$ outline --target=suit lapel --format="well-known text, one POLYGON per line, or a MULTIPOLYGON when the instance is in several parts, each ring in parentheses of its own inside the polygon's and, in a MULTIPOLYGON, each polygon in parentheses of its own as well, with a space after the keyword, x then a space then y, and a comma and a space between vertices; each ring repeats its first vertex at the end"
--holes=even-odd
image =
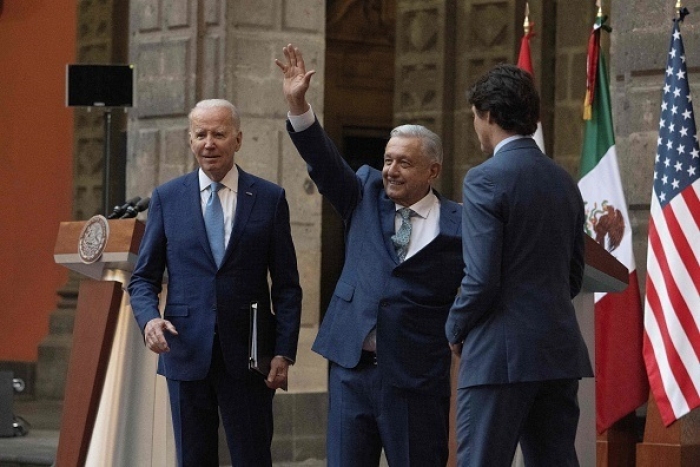
POLYGON ((391 258, 397 263, 399 262, 394 245, 391 238, 395 233, 396 228, 395 227, 396 205, 386 194, 387 193, 382 190, 380 197, 381 197, 379 213, 380 219, 380 223, 382 227, 382 232, 385 246, 391 258))
POLYGON ((239 177, 238 183, 237 202, 236 210, 233 222, 233 228, 229 242, 223 258, 222 263, 226 261, 238 243, 245 229, 246 224, 249 218, 256 199, 255 181, 251 176, 238 167, 239 177))
POLYGON ((208 239, 204 222, 201 204, 201 197, 198 174, 198 170, 196 170, 183 179, 183 186, 185 194, 182 198, 184 199, 184 214, 187 219, 191 219, 195 231, 203 250, 207 252, 212 263, 215 263, 208 239))
POLYGON ((433 190, 436 195, 440 200, 440 222, 439 235, 445 234, 448 235, 456 235, 459 231, 461 217, 459 215, 459 205, 455 205, 451 203, 447 203, 445 199, 435 190, 433 190))

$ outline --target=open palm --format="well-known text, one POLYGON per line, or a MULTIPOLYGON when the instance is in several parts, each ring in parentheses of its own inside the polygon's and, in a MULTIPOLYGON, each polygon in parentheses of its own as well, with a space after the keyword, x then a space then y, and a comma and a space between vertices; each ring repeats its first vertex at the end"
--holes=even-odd
POLYGON ((316 72, 313 70, 307 72, 301 50, 289 44, 283 48, 286 63, 283 63, 276 59, 275 63, 280 68, 284 75, 283 88, 284 95, 290 106, 290 110, 294 113, 302 113, 306 111, 308 107, 305 99, 305 95, 309 87, 311 76, 316 72))

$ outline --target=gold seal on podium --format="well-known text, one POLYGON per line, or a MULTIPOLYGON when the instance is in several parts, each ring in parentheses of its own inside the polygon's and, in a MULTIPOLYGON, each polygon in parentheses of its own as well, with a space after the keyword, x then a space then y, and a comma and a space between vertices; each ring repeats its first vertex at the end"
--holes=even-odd
POLYGON ((81 261, 86 264, 90 264, 95 262, 101 257, 106 245, 109 234, 109 225, 107 219, 101 215, 96 215, 89 219, 82 228, 79 238, 78 245, 78 251, 81 261))

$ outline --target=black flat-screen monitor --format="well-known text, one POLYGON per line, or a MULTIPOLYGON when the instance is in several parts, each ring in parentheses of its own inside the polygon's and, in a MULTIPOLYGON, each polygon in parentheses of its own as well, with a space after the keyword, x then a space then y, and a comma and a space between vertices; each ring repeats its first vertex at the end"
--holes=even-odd
POLYGON ((66 106, 80 106, 131 107, 133 103, 133 65, 98 65, 68 64, 66 74, 66 106))

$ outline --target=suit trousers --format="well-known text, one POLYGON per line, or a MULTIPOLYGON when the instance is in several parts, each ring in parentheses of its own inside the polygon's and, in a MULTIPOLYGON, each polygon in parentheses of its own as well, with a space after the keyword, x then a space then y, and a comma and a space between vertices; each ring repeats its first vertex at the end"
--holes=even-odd
POLYGON ((258 374, 246 373, 243 378, 235 378, 226 370, 218 338, 215 337, 210 370, 205 380, 192 381, 167 380, 170 398, 175 442, 179 467, 219 467, 218 440, 219 414, 222 420, 233 465, 239 467, 263 467, 272 465, 270 449, 273 433, 272 403, 274 392, 266 386, 262 377, 258 374))
POLYGON ((329 389, 329 410, 327 444, 328 467, 367 467, 378 466, 383 447, 389 465, 412 467, 445 467, 448 457, 449 397, 440 397, 391 386, 382 376, 381 369, 373 363, 361 362, 356 368, 348 369, 331 362, 329 389))
POLYGON ((575 467, 579 466, 575 448, 575 441, 580 411, 577 396, 579 383, 578 379, 557 380, 476 386, 458 389, 457 402, 457 467, 510 467, 519 441, 526 466, 542 466, 575 467))

